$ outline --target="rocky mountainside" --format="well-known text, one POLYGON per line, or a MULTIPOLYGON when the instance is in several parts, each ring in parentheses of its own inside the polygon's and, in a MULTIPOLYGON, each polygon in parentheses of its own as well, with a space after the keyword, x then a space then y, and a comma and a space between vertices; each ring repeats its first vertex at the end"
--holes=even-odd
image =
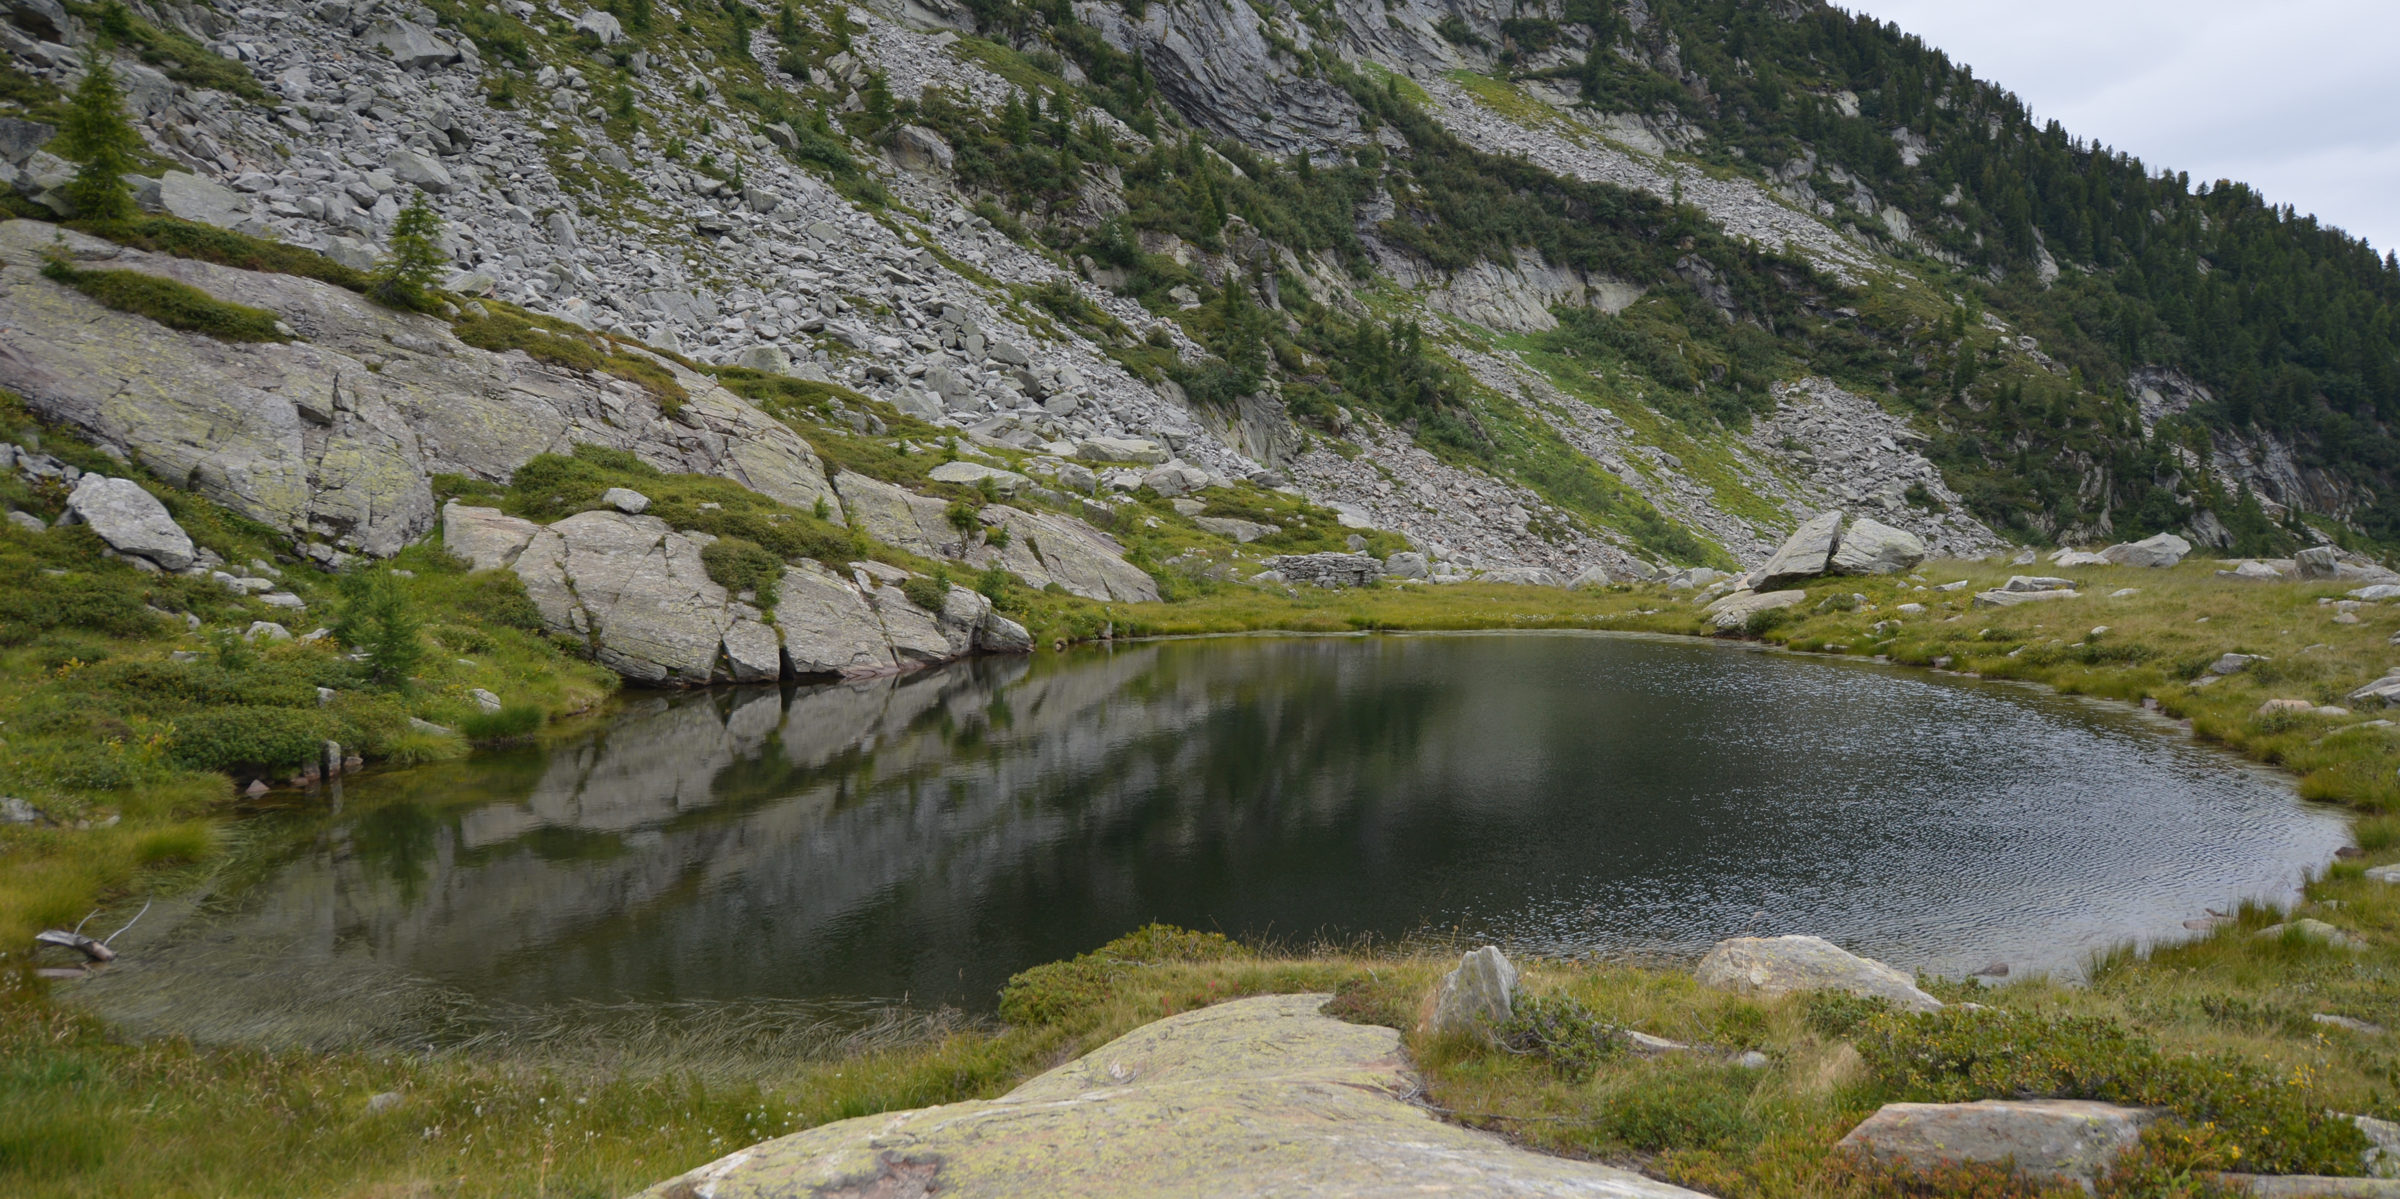
POLYGON ((535 455, 600 445, 664 470, 721 476, 918 553, 972 559, 1105 599, 1155 596, 1159 578, 1245 576, 1279 546, 1253 497, 1298 494, 1388 551, 1414 547, 1455 577, 1516 567, 1643 577, 1665 567, 1756 565, 1809 514, 1841 506, 1960 556, 2020 541, 2120 541, 2163 530, 2249 554, 2395 531, 2387 409, 2400 405, 2400 266, 2236 187, 2203 188, 2032 124, 2014 100, 1910 38, 1806 0, 1407 0, 1258 8, 1193 0, 892 0, 888 2, 267 0, 235 9, 173 0, 8 0, 0 151, 19 221, 0 230, 0 382, 42 413, 291 535, 316 558, 385 553, 434 529, 446 478, 501 483, 535 455), (319 252, 344 272, 372 269, 410 198, 430 197, 450 260, 442 314, 395 314, 319 278, 195 262, 41 224, 73 215, 52 133, 95 45, 110 59, 147 147, 141 198, 151 210, 319 252), (282 318, 288 340, 242 346, 113 315, 32 274, 61 245, 78 261, 163 274, 282 318), (1162 498, 1220 525, 1177 557, 1109 581, 1111 515, 1162 498), (948 479, 866 466, 941 444, 974 452, 948 479), (970 501, 997 537, 943 523, 948 504, 970 501))

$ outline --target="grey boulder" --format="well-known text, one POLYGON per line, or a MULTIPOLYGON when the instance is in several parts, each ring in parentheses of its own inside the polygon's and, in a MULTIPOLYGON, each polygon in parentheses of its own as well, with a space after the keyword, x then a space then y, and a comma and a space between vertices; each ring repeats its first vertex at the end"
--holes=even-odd
POLYGON ((194 544, 156 497, 131 480, 88 474, 79 479, 66 507, 81 523, 88 524, 107 544, 118 552, 143 558, 169 571, 186 569, 198 559, 194 544))
POLYGON ((2090 1185, 2122 1154, 2138 1145, 2143 1128, 2158 1117, 2154 1110, 2075 1100, 2032 1100, 1943 1104, 1887 1103, 1843 1138, 1838 1147, 1877 1163, 1915 1173, 1928 1173, 1965 1164, 2011 1166, 2016 1173, 2036 1180, 2090 1185))
POLYGON ((1842 526, 1843 514, 1839 511, 1828 511, 1809 518, 1789 537, 1770 559, 1750 577, 1753 590, 1763 592, 1774 591, 1794 583, 1822 576, 1829 568, 1842 526))
POLYGON ((1888 1001, 1902 1010, 1925 1012, 1941 1008, 1941 1002, 1917 987, 1909 976, 1881 962, 1851 954, 1821 938, 1810 936, 1736 937, 1717 943, 1696 968, 1695 976, 1702 984, 1720 990, 1770 996, 1817 991, 1836 991, 1888 1001))
POLYGON ((251 201, 239 193, 216 182, 187 172, 167 171, 159 178, 158 207, 166 213, 185 220, 246 232, 264 233, 264 227, 251 201))
POLYGON ((428 30, 407 20, 388 19, 377 22, 362 39, 368 46, 383 50, 397 64, 406 69, 417 70, 435 69, 461 61, 463 56, 457 48, 436 37, 428 30))
POLYGON ((1459 966, 1443 978, 1429 1026, 1435 1034, 1488 1037, 1512 1016, 1517 971, 1497 947, 1488 945, 1464 954, 1459 966))
POLYGON ((1858 518, 1843 531, 1829 562, 1832 573, 1851 575, 1883 575, 1903 573, 1925 560, 1927 551, 1923 542, 1913 534, 1866 518, 1858 518))
POLYGON ((758 609, 736 600, 708 576, 700 552, 715 539, 709 534, 677 532, 658 518, 592 510, 535 531, 512 565, 551 631, 586 639, 598 660, 629 680, 656 685, 702 685, 717 681, 750 682, 776 678, 781 657, 758 609))
POLYGON ((2175 566, 2191 552, 2192 546, 2188 541, 2171 533, 2162 533, 2141 541, 2112 545, 2101 551, 2101 556, 2111 563, 2122 566, 2164 569, 2175 566))
POLYGON ((1805 601, 1807 593, 1797 590, 1766 592, 1737 591, 1712 602, 1703 611, 1714 629, 1723 632, 1742 629, 1752 617, 1761 613, 1793 607, 1805 601))
POLYGON ((1204 530, 1246 544, 1280 531, 1276 526, 1237 518, 1198 516, 1193 518, 1195 524, 1204 530))

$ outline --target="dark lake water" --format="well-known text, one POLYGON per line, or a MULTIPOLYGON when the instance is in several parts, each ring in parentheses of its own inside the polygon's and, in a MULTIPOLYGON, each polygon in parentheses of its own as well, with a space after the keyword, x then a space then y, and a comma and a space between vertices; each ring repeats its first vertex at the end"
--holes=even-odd
POLYGON ((1728 934, 1814 933, 1908 969, 1961 974, 1994 962, 2064 973, 2108 943, 2182 935, 2181 922, 2240 897, 2283 898, 2347 836, 2338 814, 2298 803, 2286 784, 2134 714, 2015 686, 1689 643, 1606 635, 1203 639, 967 665, 852 685, 632 697, 609 722, 562 744, 367 779, 348 788, 337 813, 252 820, 240 875, 207 900, 158 916, 124 970, 87 986, 102 1007, 134 1024, 239 1034, 245 1014, 280 1007, 332 1023, 408 1001, 540 1011, 590 1003, 867 998, 985 1009, 1011 972, 1083 951, 1148 921, 1295 939, 1459 935, 1549 954, 1696 954, 1728 934))

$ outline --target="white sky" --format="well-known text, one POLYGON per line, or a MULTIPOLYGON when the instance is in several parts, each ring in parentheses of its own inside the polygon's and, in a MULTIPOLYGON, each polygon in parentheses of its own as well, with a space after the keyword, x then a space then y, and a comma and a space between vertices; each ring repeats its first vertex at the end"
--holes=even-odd
POLYGON ((2152 169, 2186 170, 2195 182, 2228 178, 2252 184, 2270 203, 2287 204, 2369 240, 2380 252, 2400 247, 2400 0, 1836 0, 1845 7, 1895 23, 2021 97, 2039 120, 2057 119, 2074 135, 2134 154, 2152 169))

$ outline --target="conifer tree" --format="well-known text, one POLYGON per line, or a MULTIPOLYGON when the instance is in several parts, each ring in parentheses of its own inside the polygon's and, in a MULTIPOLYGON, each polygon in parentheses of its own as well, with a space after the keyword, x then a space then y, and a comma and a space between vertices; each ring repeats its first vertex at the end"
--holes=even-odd
POLYGON ((432 301, 431 287, 447 259, 438 243, 442 220, 421 191, 397 217, 390 236, 388 252, 374 270, 372 288, 375 298, 388 305, 417 309, 429 307, 432 301))
POLYGON ((124 114, 122 93, 111 67, 107 42, 97 40, 87 52, 85 77, 74 93, 57 141, 60 154, 80 165, 76 177, 65 187, 72 214, 85 220, 125 220, 136 214, 132 190, 123 177, 131 171, 142 141, 124 114))

